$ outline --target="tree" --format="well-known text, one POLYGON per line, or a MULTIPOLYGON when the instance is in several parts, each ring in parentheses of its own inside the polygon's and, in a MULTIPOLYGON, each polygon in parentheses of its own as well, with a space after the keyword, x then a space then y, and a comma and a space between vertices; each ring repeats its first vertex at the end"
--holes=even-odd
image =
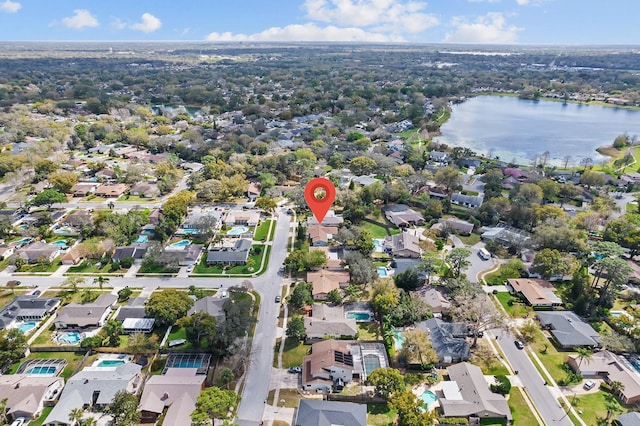
POLYGON ((342 294, 341 294, 340 290, 336 289, 331 289, 327 294, 327 301, 335 305, 339 305, 342 304, 343 298, 342 294))
POLYGON ((612 394, 619 396, 624 389, 625 389, 625 385, 622 382, 618 381, 611 381, 609 384, 612 394))
POLYGON ((124 390, 120 390, 115 395, 105 411, 113 417, 112 424, 114 426, 130 426, 139 423, 142 414, 138 410, 138 400, 136 396, 124 390))
POLYGON ((367 175, 373 173, 377 166, 376 161, 371 158, 364 156, 359 156, 353 158, 350 162, 348 167, 351 172, 356 176, 363 175, 367 175))
POLYGON ((545 248, 536 253, 531 269, 532 272, 540 274, 544 279, 548 279, 552 277, 563 277, 571 273, 576 262, 572 256, 562 253, 558 250, 545 248))
POLYGON ((535 321, 529 319, 519 326, 518 330, 522 340, 528 343, 533 342, 540 331, 539 327, 535 321))
POLYGON ((234 379, 235 381, 235 376, 233 372, 230 368, 224 368, 220 373, 217 383, 218 387, 223 386, 227 389, 228 389, 230 383, 232 383, 234 379))
POLYGON ((303 308, 305 305, 309 305, 313 304, 312 292, 313 288, 313 284, 302 282, 298 282, 295 286, 292 292, 289 296, 289 300, 288 301, 294 308, 299 309, 303 308))
POLYGON ((69 288, 72 293, 76 293, 78 289, 78 287, 85 283, 85 277, 79 276, 75 276, 71 275, 67 277, 64 280, 61 285, 65 288, 69 288))
POLYGON ((12 329, 0 331, 0 366, 5 366, 10 364, 23 357, 24 357, 24 353, 26 344, 26 336, 17 328, 12 328, 12 329))
POLYGON ((101 275, 99 275, 93 279, 93 283, 98 285, 101 291, 103 289, 103 285, 108 283, 110 279, 101 275))
POLYGON ((446 258, 447 262, 451 265, 451 269, 454 277, 459 277, 462 270, 470 265, 470 261, 467 259, 471 256, 471 251, 463 247, 457 247, 452 249, 446 258))
POLYGON ((404 377, 399 370, 392 368, 375 368, 368 376, 366 381, 368 386, 375 386, 377 394, 387 399, 394 393, 404 391, 405 385, 404 377))
POLYGON ((70 421, 74 422, 75 425, 80 425, 80 421, 82 418, 84 414, 84 410, 81 408, 75 408, 70 411, 68 417, 70 421))
POLYGON ((405 338, 402 348, 399 352, 399 355, 405 358, 407 364, 417 364, 423 366, 434 364, 438 361, 438 357, 434 349, 432 348, 428 333, 425 330, 415 329, 406 331, 402 334, 405 338))
POLYGON ((460 186, 461 178, 460 172, 457 168, 452 166, 447 166, 449 167, 442 168, 437 171, 434 177, 434 180, 438 185, 445 186, 447 192, 460 186))
POLYGON ((511 388, 511 383, 508 378, 504 375, 497 375, 493 378, 495 378, 496 383, 490 385, 490 390, 495 393, 503 395, 509 395, 511 388))
POLYGON ((326 265, 328 261, 327 255, 324 251, 318 250, 310 250, 305 256, 304 261, 306 270, 310 270, 320 268, 326 265))
POLYGON ((210 387, 201 392, 197 399, 195 411, 191 413, 191 418, 194 424, 199 425, 208 425, 210 420, 214 425, 216 419, 225 418, 229 413, 237 404, 239 400, 239 396, 234 392, 230 390, 223 390, 217 387, 210 387))
POLYGON ((422 263, 416 268, 420 271, 424 272, 426 275, 426 284, 429 285, 432 274, 438 270, 438 266, 441 262, 440 258, 437 253, 430 251, 424 252, 422 263))
POLYGON ((380 318, 382 318, 389 314, 399 303, 399 290, 391 281, 382 281, 375 284, 373 288, 373 293, 372 302, 373 306, 380 318))
POLYGON ((55 189, 63 193, 67 193, 71 192, 71 188, 77 183, 78 179, 77 175, 75 173, 68 171, 58 171, 48 175, 48 180, 53 187, 55 189))
POLYGON ((296 341, 300 341, 306 339, 306 332, 304 324, 304 321, 302 317, 298 315, 294 315, 287 323, 286 334, 287 337, 296 341))
POLYGON ((624 259, 618 257, 614 258, 606 258, 602 260, 606 273, 606 278, 603 284, 598 289, 599 297, 596 304, 599 306, 607 306, 612 307, 613 302, 621 286, 626 283, 633 272, 633 270, 624 259))
POLYGON ((50 208, 53 204, 58 203, 63 203, 67 201, 67 197, 63 194, 59 192, 54 189, 46 189, 36 195, 29 203, 33 206, 44 206, 50 208))
POLYGON ((115 347, 119 346, 120 342, 120 336, 123 331, 122 325, 118 320, 112 319, 106 322, 103 326, 100 332, 102 336, 108 340, 107 345, 111 347, 115 347))
POLYGON ((580 183, 588 187, 588 188, 595 187, 600 187, 604 185, 606 180, 606 174, 602 173, 590 171, 587 171, 581 174, 580 183))
POLYGON ((474 337, 472 347, 476 346, 479 335, 490 329, 500 327, 504 324, 504 318, 497 310, 494 304, 487 295, 469 291, 464 291, 454 296, 454 305, 452 311, 452 316, 455 320, 463 322, 468 326, 474 337))
POLYGON ((393 394, 389 400, 389 404, 390 408, 396 409, 398 413, 397 426, 426 426, 433 425, 437 419, 437 413, 435 410, 431 411, 427 411, 422 401, 418 399, 412 391, 406 391, 402 392, 398 392, 393 394))
POLYGON ((370 258, 366 257, 360 252, 350 251, 345 256, 344 262, 349 266, 349 271, 351 282, 358 284, 368 284, 374 282, 378 277, 376 268, 373 262, 370 258))
POLYGON ((153 335, 149 337, 143 333, 133 333, 129 335, 128 341, 127 350, 135 354, 145 353, 149 353, 153 352, 158 349, 159 345, 157 335, 153 334, 153 335))
POLYGON ((129 298, 133 293, 133 292, 128 286, 124 288, 123 288, 117 292, 119 300, 124 301, 129 299, 129 298))
POLYGON ((394 276, 394 281, 396 286, 406 291, 411 291, 415 290, 420 287, 423 283, 415 269, 410 268, 405 271, 394 276))
POLYGON ((215 317, 206 312, 197 312, 192 315, 181 318, 177 321, 178 325, 185 328, 187 340, 198 349, 204 341, 209 346, 213 345, 216 339, 217 329, 217 321, 215 317))
POLYGON ((178 291, 174 289, 165 289, 159 292, 154 292, 150 297, 145 307, 146 314, 151 317, 155 318, 158 323, 166 326, 175 324, 176 320, 186 315, 188 311, 193 305, 193 301, 186 292, 178 291))
POLYGON ((258 197, 255 203, 255 207, 258 208, 262 209, 269 213, 273 213, 277 207, 277 203, 276 202, 273 198, 267 197, 258 197))
POLYGON ((584 360, 585 360, 589 361, 593 356, 593 352, 591 348, 583 347, 580 347, 576 348, 577 357, 579 361, 578 369, 581 365, 584 360))

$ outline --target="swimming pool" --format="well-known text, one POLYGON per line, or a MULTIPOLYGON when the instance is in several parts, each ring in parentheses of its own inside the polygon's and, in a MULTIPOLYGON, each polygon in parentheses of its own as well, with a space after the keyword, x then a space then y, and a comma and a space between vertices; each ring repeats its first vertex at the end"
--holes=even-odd
POLYGON ((40 375, 52 375, 56 372, 57 368, 54 366, 37 366, 32 368, 25 371, 25 374, 40 375))
POLYGON ((26 244, 32 240, 31 238, 27 237, 26 237, 19 240, 11 242, 10 244, 17 245, 22 245, 26 244))
POLYGON ((54 231, 55 234, 64 235, 71 234, 72 232, 72 230, 70 228, 66 227, 61 227, 55 230, 54 231))
POLYGON ((394 333, 394 339, 393 337, 394 342, 394 346, 396 351, 402 349, 405 340, 404 336, 400 330, 395 330, 394 333))
POLYGON ((28 229, 28 225, 24 224, 20 225, 19 224, 19 229, 24 230, 28 229))
POLYGON ((56 339, 58 343, 74 345, 79 343, 82 339, 82 337, 80 333, 76 332, 63 332, 58 335, 56 339))
POLYGON ((234 226, 232 229, 227 232, 227 235, 238 235, 243 234, 248 232, 249 230, 247 227, 243 226, 234 226))
POLYGON ((37 326, 37 322, 31 321, 27 321, 29 322, 23 322, 18 325, 18 329, 24 334, 26 334, 32 330, 37 326))
POLYGON ((350 311, 345 314, 347 318, 356 320, 356 322, 362 322, 371 321, 372 314, 370 312, 362 311, 350 311))
POLYGON ((385 240, 383 239, 375 239, 373 240, 374 246, 374 250, 377 252, 383 252, 384 250, 384 244, 385 240))
POLYGON ((116 367, 120 365, 125 364, 126 361, 122 360, 114 360, 106 359, 101 361, 95 366, 98 367, 116 367))
POLYGON ((188 228, 181 228, 176 232, 177 234, 192 235, 198 234, 199 230, 198 229, 188 228))
POLYGON ((177 368, 199 368, 203 366, 203 362, 200 360, 182 360, 173 364, 172 367, 177 368))
POLYGON ((428 410, 431 410, 431 405, 438 401, 438 397, 431 391, 430 390, 426 390, 421 394, 420 398, 424 403, 428 410))
POLYGON ((140 235, 135 242, 138 243, 144 243, 148 242, 148 236, 146 235, 140 235))
POLYGON ((67 247, 67 243, 66 240, 57 240, 59 241, 52 242, 51 245, 55 245, 56 246, 65 248, 67 247))
POLYGON ((170 246, 175 247, 185 247, 191 244, 190 240, 188 240, 184 239, 186 240, 181 240, 174 243, 170 244, 170 246))
POLYGON ((377 272, 380 278, 381 277, 387 277, 388 275, 388 273, 387 268, 383 267, 379 267, 377 268, 377 272))

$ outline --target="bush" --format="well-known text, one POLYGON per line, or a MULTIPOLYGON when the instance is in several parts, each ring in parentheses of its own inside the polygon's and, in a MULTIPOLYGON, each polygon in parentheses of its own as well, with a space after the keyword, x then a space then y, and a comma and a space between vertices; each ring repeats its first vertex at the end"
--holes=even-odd
POLYGON ((418 373, 407 373, 405 376, 405 383, 410 386, 413 386, 424 382, 425 380, 424 374, 418 373))
POLYGON ((81 342, 80 347, 85 348, 95 348, 102 347, 103 341, 103 340, 102 336, 98 335, 86 338, 81 342))
POLYGON ((566 372, 567 376, 557 381, 559 386, 567 386, 574 385, 580 383, 583 379, 582 375, 574 372, 569 364, 565 362, 561 366, 562 370, 566 372))
POLYGON ((506 376, 502 375, 496 375, 495 379, 497 383, 490 385, 490 390, 493 392, 498 393, 502 395, 506 395, 510 393, 511 388, 511 384, 509 380, 506 376))
POLYGON ((469 423, 468 419, 464 418, 439 418, 437 422, 441 425, 468 425, 469 423))

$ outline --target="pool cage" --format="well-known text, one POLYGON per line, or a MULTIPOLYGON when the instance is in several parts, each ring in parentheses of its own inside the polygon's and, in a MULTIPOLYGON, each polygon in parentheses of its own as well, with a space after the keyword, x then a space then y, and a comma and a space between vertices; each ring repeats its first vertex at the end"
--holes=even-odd
POLYGON ((35 359, 22 363, 16 372, 16 374, 36 375, 45 376, 56 376, 60 374, 67 365, 67 361, 64 359, 35 359))
POLYGON ((169 368, 197 368, 196 374, 206 374, 210 363, 211 354, 203 353, 170 353, 162 373, 164 375, 169 368))

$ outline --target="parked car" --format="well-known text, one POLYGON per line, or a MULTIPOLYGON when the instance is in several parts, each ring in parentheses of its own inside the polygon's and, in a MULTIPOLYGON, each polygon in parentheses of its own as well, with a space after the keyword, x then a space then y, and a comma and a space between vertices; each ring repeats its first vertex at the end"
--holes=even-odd
POLYGON ((278 303, 280 303, 281 299, 281 296, 276 296, 275 298, 275 302, 278 303))
POLYGON ((519 340, 515 340, 514 343, 517 348, 521 350, 524 348, 524 343, 519 340))
POLYGON ((25 424, 26 420, 26 418, 22 417, 18 417, 20 418, 16 418, 11 424, 11 426, 22 426, 25 424))
POLYGON ((587 380, 584 384, 584 386, 583 386, 585 390, 589 390, 595 387, 596 383, 595 382, 591 380, 587 380))
POLYGON ((7 286, 17 286, 21 285, 21 281, 15 280, 10 280, 7 282, 7 286))
POLYGON ((302 370, 300 366, 296 366, 298 367, 291 367, 288 369, 289 373, 302 373, 302 370))

